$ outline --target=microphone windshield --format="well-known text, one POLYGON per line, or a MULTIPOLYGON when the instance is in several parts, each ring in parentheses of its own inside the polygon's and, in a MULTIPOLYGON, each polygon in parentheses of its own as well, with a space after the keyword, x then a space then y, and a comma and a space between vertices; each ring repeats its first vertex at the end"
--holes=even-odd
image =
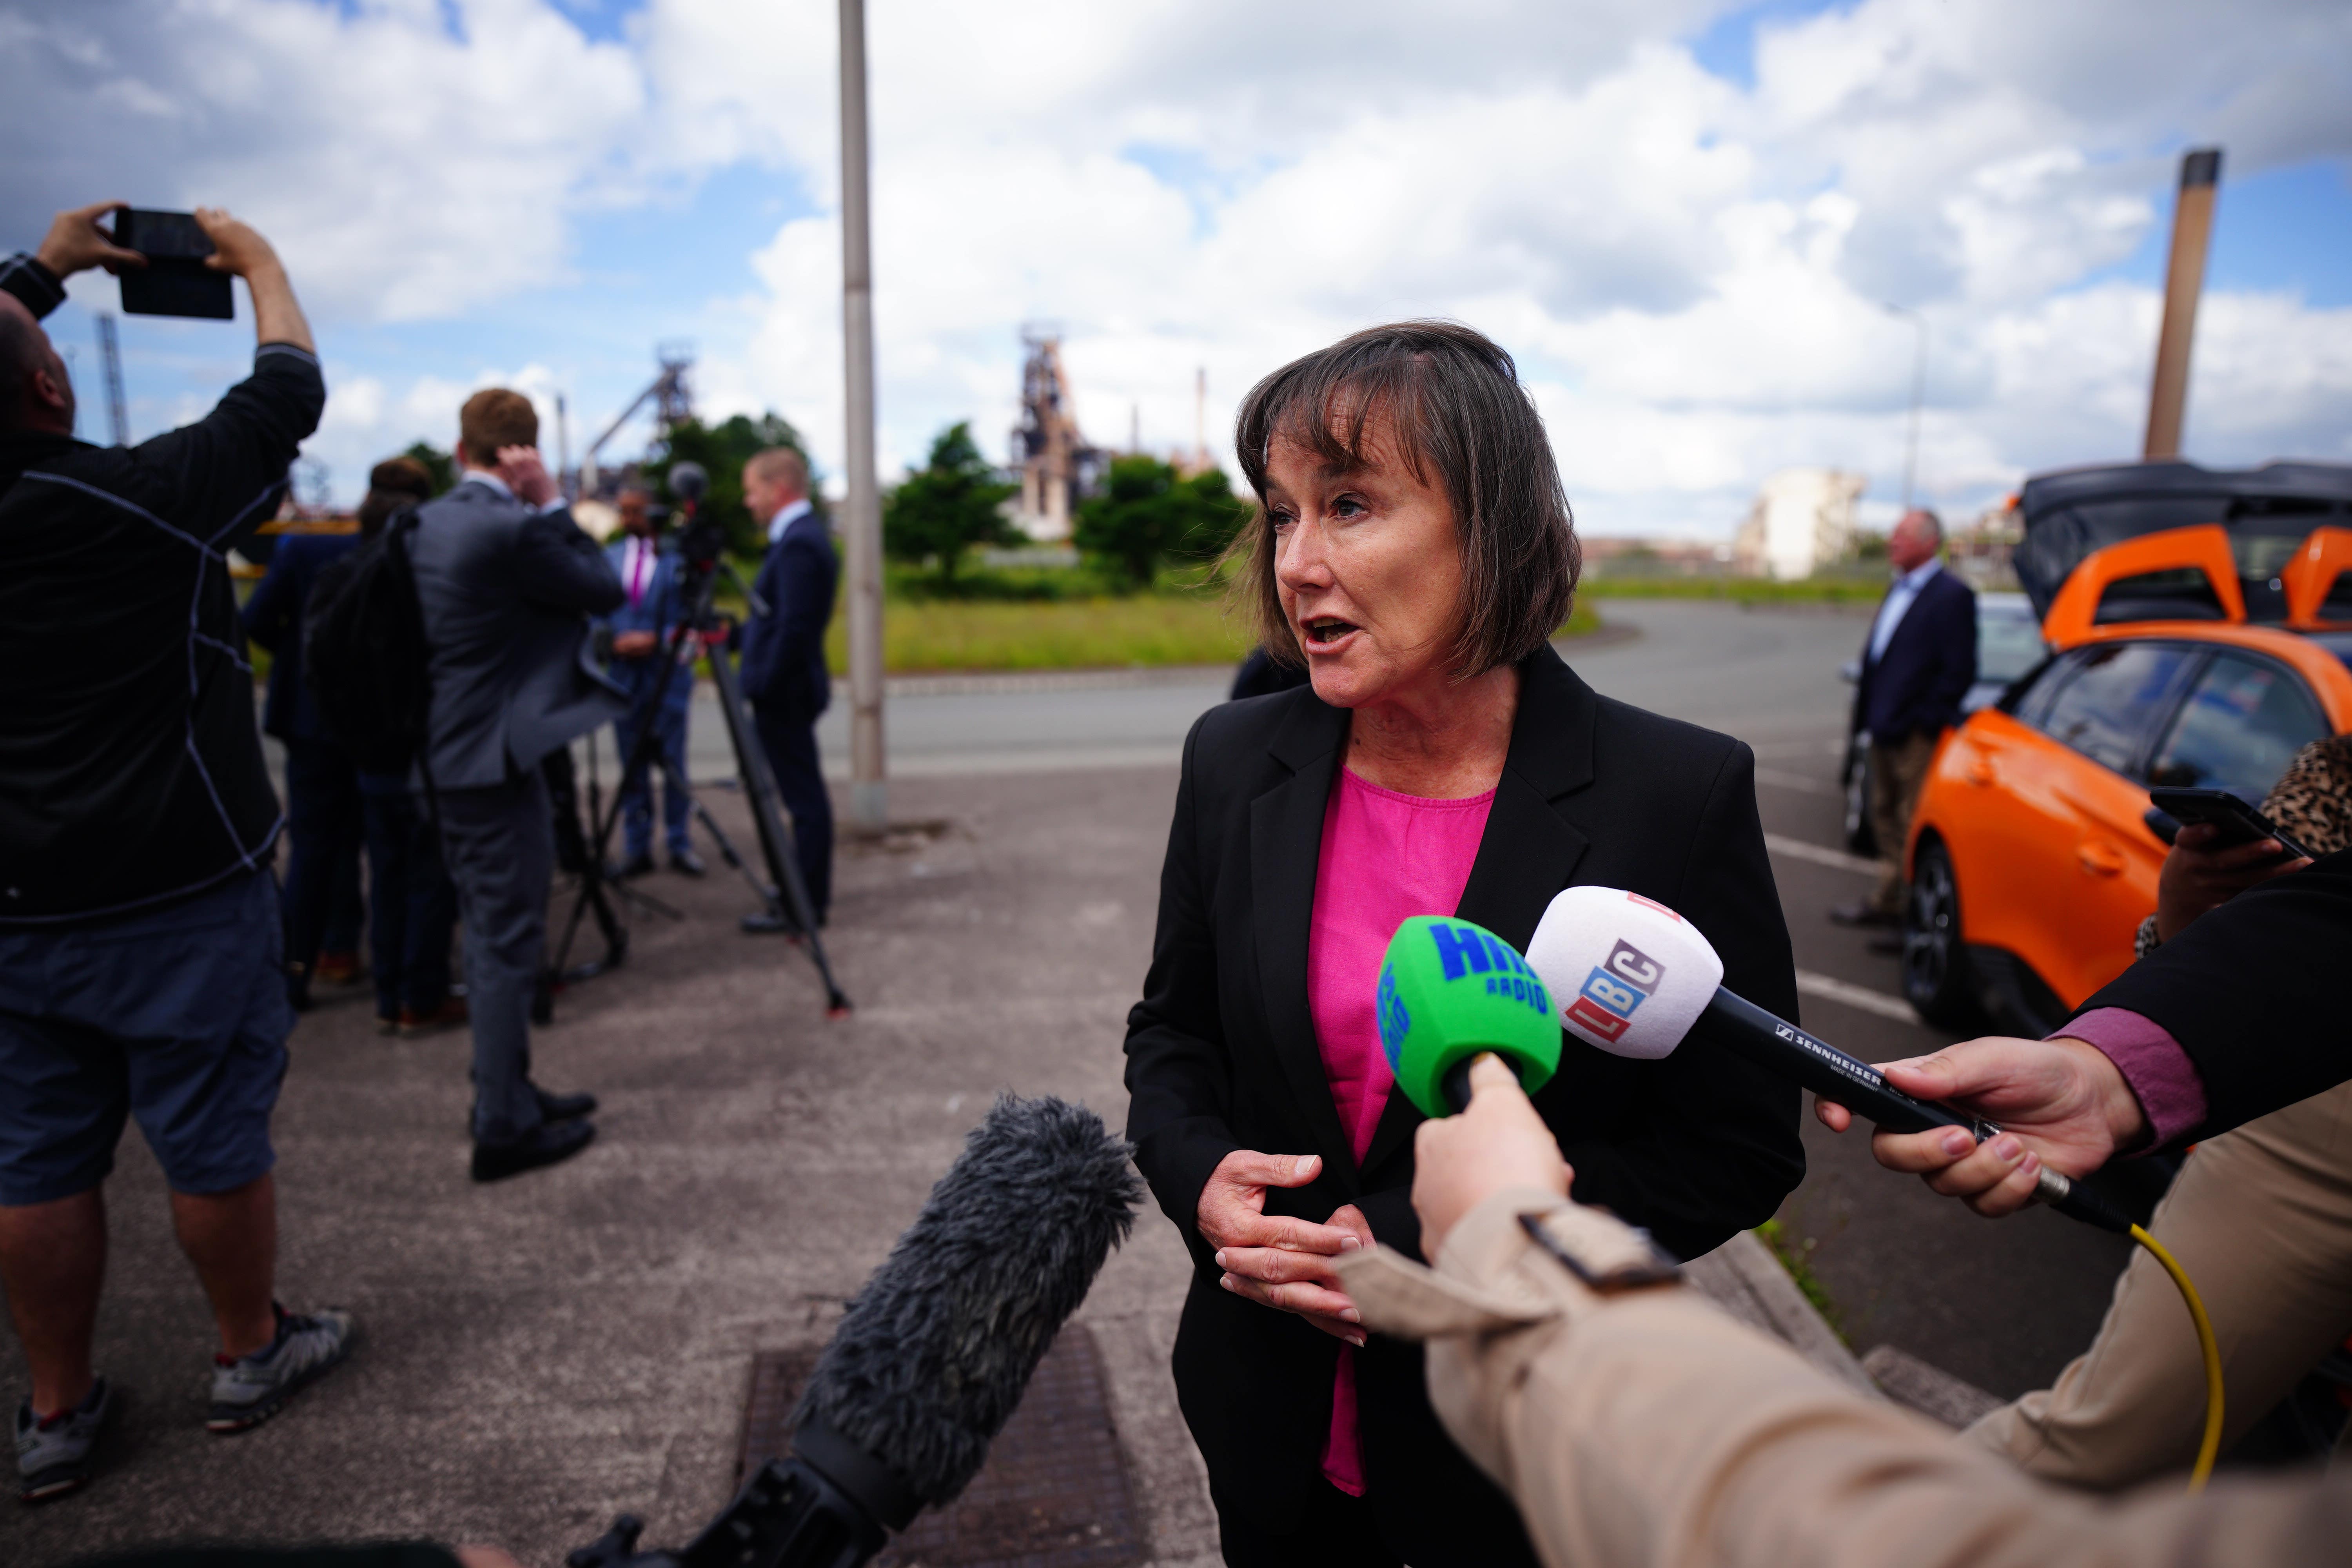
MULTIPOLYGON (((877 1271, 850 1303, 837 1332, 814 1366, 795 1425, 818 1424, 896 1474, 920 1507, 955 1499, 978 1469, 1060 1326, 1079 1305, 1111 1247, 1129 1234, 1143 1186, 1129 1164, 1132 1146, 1110 1135, 1094 1113, 1054 1098, 1001 1097, 877 1271)), ((824 1469, 828 1453, 796 1443, 824 1469)))
POLYGON ((1527 960, 1548 986, 1569 1034, 1615 1056, 1648 1059, 1667 1057, 1681 1042, 1714 997, 1724 973, 1720 958, 1696 928, 1664 905, 1624 890, 1581 885, 1567 889, 1553 899, 1529 942, 1527 960))

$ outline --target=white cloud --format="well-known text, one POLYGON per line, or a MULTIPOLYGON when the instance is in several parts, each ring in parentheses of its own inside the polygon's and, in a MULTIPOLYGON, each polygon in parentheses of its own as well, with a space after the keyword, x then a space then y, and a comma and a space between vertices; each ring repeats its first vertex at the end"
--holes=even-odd
MULTIPOLYGON (((1405 0, 1270 6, 1233 0, 1041 1, 1014 16, 936 0, 870 10, 878 335, 886 468, 917 458, 938 426, 965 417, 991 450, 1013 419, 1018 322, 1058 320, 1087 431, 1120 444, 1138 408, 1148 445, 1191 444, 1193 367, 1208 368, 1213 447, 1245 385, 1286 359, 1373 320, 1444 313, 1482 325, 1523 356, 1587 526, 1725 532, 1762 476, 1790 462, 1869 468, 1883 506, 1899 472, 1914 336, 1886 301, 1924 311, 1933 350, 1920 468, 1931 494, 1965 504, 2036 467, 2136 450, 2155 330, 2150 290, 2096 279, 2164 222, 2172 157, 2184 142, 2226 141, 2233 174, 2352 150, 2352 9, 2252 0, 2221 16, 2198 0, 1873 0, 1760 28, 1752 90, 1703 71, 1684 44, 1726 0, 1466 0, 1440 13, 1405 0)), ((803 194, 818 213, 784 219, 751 259, 755 289, 702 302, 701 397, 714 413, 775 407, 803 427, 837 474, 841 437, 835 8, 824 0, 647 0, 615 42, 588 42, 548 0, 188 0, 52 6, 0 0, 0 94, 24 150, 0 175, 0 198, 32 212, 104 188, 152 202, 227 198, 278 236, 331 340, 336 322, 460 317, 565 281, 581 216, 677 194, 717 169, 751 163, 803 194)), ((2191 450, 2220 460, 2345 453, 2352 426, 2352 312, 2223 291, 2207 299, 2189 416, 2191 450)), ((470 367, 336 363, 336 404, 318 441, 341 473, 420 433, 443 441, 470 367)), ((548 401, 557 381, 543 363, 505 376, 548 401)))

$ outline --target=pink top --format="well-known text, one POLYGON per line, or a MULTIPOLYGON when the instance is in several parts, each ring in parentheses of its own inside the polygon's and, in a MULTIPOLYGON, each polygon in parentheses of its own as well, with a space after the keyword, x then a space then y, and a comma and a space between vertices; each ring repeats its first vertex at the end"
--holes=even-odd
MULTIPOLYGON (((1356 1161, 1362 1162, 1388 1100, 1393 1078, 1379 1037, 1374 999, 1381 961, 1397 927, 1412 915, 1454 915, 1473 869, 1495 792, 1456 800, 1427 800, 1373 786, 1343 768, 1326 813, 1311 921, 1307 963, 1308 1000, 1328 1082, 1356 1161)), ((1364 1488, 1358 1426, 1352 1347, 1341 1347, 1335 1384, 1332 1424, 1323 1461, 1324 1474, 1340 1489, 1360 1497, 1364 1488)))

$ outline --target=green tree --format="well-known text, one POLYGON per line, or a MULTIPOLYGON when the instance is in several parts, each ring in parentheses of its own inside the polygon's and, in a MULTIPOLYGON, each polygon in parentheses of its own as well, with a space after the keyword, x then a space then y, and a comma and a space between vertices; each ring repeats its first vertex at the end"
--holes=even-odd
POLYGON ((925 468, 911 469, 886 500, 882 514, 883 551, 893 559, 914 564, 935 558, 940 587, 950 590, 962 555, 973 546, 1016 544, 1023 538, 1000 510, 1001 503, 1016 492, 1019 486, 999 481, 971 438, 968 422, 960 422, 942 431, 934 440, 925 468))
POLYGON ((433 493, 436 496, 453 488, 457 478, 453 455, 434 447, 428 442, 419 439, 401 455, 418 462, 425 468, 431 476, 433 493))
MULTIPOLYGON (((657 492, 663 491, 669 469, 677 460, 698 462, 709 475, 709 487, 702 507, 705 515, 717 517, 723 528, 729 550, 739 556, 755 557, 766 549, 765 519, 752 519, 743 500, 742 468, 751 456, 770 447, 789 447, 808 460, 808 452, 798 431, 789 422, 772 411, 756 419, 739 414, 714 426, 691 419, 673 427, 661 449, 639 467, 640 476, 657 492)), ((824 509, 818 492, 818 470, 812 460, 809 464, 812 503, 822 516, 824 509)))
POLYGON ((1248 508, 1233 495, 1226 475, 1215 468, 1189 478, 1180 478, 1171 465, 1147 456, 1114 458, 1102 493, 1079 504, 1072 535, 1077 547, 1135 588, 1150 587, 1162 563, 1173 561, 1213 559, 1227 546, 1249 516, 1248 508))

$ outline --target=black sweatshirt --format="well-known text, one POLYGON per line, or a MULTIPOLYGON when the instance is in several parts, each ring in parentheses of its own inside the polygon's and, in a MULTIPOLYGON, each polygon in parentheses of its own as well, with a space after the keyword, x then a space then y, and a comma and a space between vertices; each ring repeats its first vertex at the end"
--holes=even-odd
POLYGON ((2305 869, 2264 880, 2206 913, 2084 1003, 2076 1014, 2117 1007, 2139 1014, 2167 1030, 2189 1058, 2201 1082, 2207 1101, 2207 1118, 2188 1135, 2206 1139, 2352 1079, 2352 1026, 2347 1026, 2347 988, 2337 967, 2352 951, 2352 849, 2325 856, 2305 869))
MULTIPOLYGON (((264 763, 255 716, 253 678, 225 555, 276 513, 298 446, 317 426, 326 394, 316 357, 288 343, 264 343, 256 351, 254 373, 202 420, 125 450, 25 431, 0 433, 0 929, 59 925, 152 909, 266 865, 283 819, 264 763)), ((64 298, 56 278, 22 255, 0 264, 0 285, 43 316, 64 298)))

